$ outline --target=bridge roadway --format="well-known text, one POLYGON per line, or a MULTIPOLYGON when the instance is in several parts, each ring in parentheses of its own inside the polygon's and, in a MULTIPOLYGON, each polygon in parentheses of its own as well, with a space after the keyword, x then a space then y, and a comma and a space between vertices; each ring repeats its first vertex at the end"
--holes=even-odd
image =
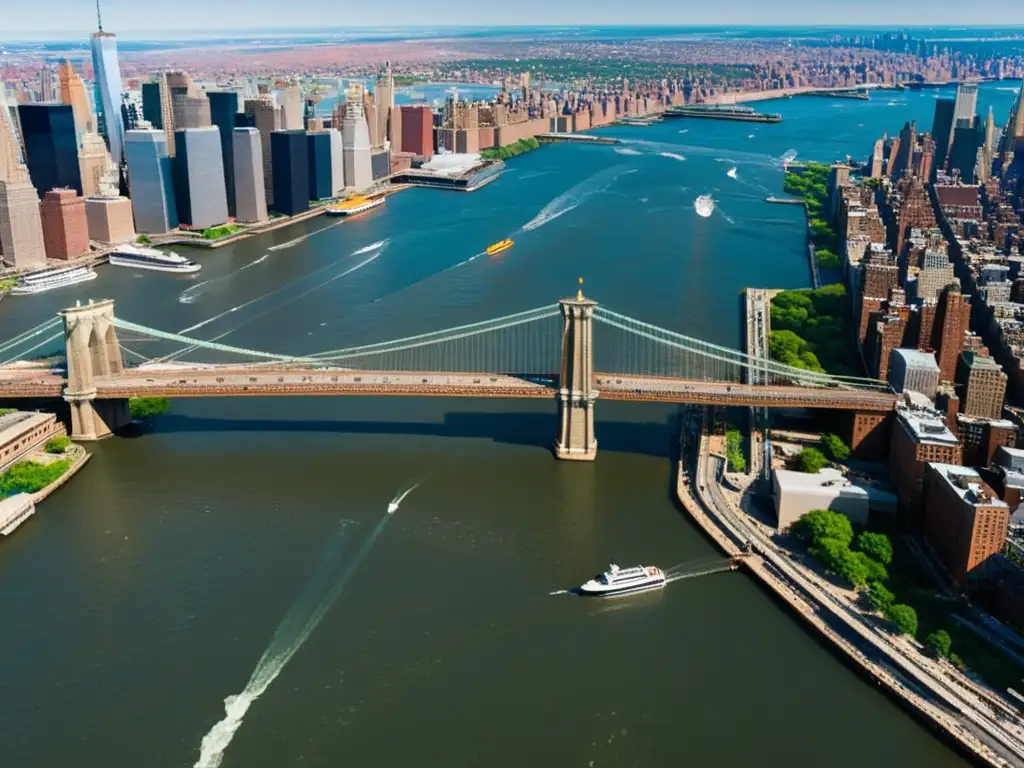
MULTIPOLYGON (((377 395, 479 397, 529 399, 553 398, 558 389, 557 375, 532 375, 374 371, 263 366, 259 367, 131 369, 115 377, 98 377, 95 381, 98 398, 148 397, 295 396, 377 395)), ((597 373, 593 380, 601 400, 707 404, 711 405, 827 408, 865 412, 884 412, 894 409, 895 394, 847 389, 757 385, 597 373)), ((0 398, 61 397, 65 380, 58 372, 46 369, 7 369, 0 371, 0 398)))

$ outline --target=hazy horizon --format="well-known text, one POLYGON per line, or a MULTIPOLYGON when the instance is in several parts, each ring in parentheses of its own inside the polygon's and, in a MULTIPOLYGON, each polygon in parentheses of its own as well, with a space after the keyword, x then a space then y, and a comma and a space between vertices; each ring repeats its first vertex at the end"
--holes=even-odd
MULTIPOLYGON (((516 6, 517 18, 531 21, 513 25, 488 23, 494 16, 469 0, 454 0, 438 8, 407 0, 394 0, 389 6, 389 16, 403 18, 402 26, 381 26, 379 10, 372 6, 341 9, 336 6, 325 7, 316 0, 290 0, 285 7, 270 0, 252 0, 246 3, 212 4, 204 0, 178 0, 170 16, 165 6, 140 4, 135 0, 106 0, 100 4, 106 31, 158 40, 172 35, 207 36, 255 32, 285 35, 300 33, 354 32, 457 28, 555 27, 586 28, 614 26, 707 27, 749 28, 754 27, 877 27, 889 30, 898 27, 932 28, 937 27, 986 28, 1024 26, 1024 4, 1018 0, 976 0, 966 13, 962 3, 912 0, 892 4, 891 0, 835 0, 827 4, 816 0, 780 0, 775 4, 756 0, 734 0, 726 10, 703 3, 675 3, 670 0, 635 0, 626 7, 612 0, 561 0, 557 5, 541 0, 521 0, 516 6), (284 17, 279 25, 270 18, 277 13, 284 17), (788 25, 787 16, 798 21, 788 25)), ((63 40, 90 33, 96 29, 95 4, 86 0, 53 0, 45 5, 45 14, 23 0, 4 10, 5 30, 0 35, 5 40, 63 40), (60 18, 59 28, 47 21, 60 18)))

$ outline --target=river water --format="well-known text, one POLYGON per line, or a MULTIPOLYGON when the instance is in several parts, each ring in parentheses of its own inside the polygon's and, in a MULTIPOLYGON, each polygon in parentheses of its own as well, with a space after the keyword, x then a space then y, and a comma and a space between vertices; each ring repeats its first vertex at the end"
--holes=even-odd
MULTIPOLYGON (((549 594, 581 582, 609 561, 671 565, 710 559, 717 553, 671 500, 674 410, 660 406, 598 403, 599 459, 591 465, 554 462, 548 449, 556 429, 554 404, 428 399, 278 399, 177 401, 149 434, 98 443, 91 464, 1 547, 0 558, 0 766, 332 766, 337 765, 626 766, 767 764, 861 766, 884 744, 888 763, 961 766, 961 760, 836 660, 744 575, 730 573, 676 582, 661 593, 612 604, 549 594), (391 499, 416 484, 392 517, 385 513, 391 499)), ((115 298, 118 316, 144 324, 248 348, 297 353, 394 338, 541 306, 572 292, 583 275, 587 294, 618 312, 725 345, 740 344, 740 290, 747 286, 797 287, 809 284, 801 211, 762 200, 781 191, 780 157, 789 149, 816 160, 870 152, 872 138, 913 118, 928 128, 935 99, 929 91, 861 102, 802 99, 772 103, 786 118, 777 126, 677 120, 648 128, 608 129, 627 142, 616 147, 552 146, 513 160, 503 178, 473 194, 411 189, 365 217, 342 223, 322 219, 207 253, 197 278, 105 267, 93 283, 37 297, 10 297, 0 305, 0 338, 27 329, 78 299, 115 298), (514 237, 515 247, 497 257, 468 260, 502 237, 514 237), (703 219, 692 205, 700 193, 715 197, 716 212, 703 219)), ((1005 116, 1014 94, 986 85, 980 101, 1005 116)))

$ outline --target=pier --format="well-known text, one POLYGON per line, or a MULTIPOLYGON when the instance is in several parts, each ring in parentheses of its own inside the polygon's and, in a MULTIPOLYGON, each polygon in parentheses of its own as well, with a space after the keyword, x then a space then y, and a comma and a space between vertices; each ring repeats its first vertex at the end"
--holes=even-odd
POLYGON ((804 200, 797 198, 778 198, 773 196, 765 197, 765 202, 775 204, 804 205, 804 200))

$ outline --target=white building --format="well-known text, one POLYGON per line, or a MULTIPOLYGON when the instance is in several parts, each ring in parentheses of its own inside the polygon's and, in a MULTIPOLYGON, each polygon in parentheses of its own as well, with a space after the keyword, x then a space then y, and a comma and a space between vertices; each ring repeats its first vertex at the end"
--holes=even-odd
POLYGON ((826 468, 815 474, 784 470, 773 470, 774 499, 777 518, 777 528, 781 530, 790 526, 811 510, 826 509, 844 514, 854 525, 865 526, 868 520, 869 510, 873 508, 881 511, 896 512, 896 497, 892 494, 850 480, 837 469, 826 468))

